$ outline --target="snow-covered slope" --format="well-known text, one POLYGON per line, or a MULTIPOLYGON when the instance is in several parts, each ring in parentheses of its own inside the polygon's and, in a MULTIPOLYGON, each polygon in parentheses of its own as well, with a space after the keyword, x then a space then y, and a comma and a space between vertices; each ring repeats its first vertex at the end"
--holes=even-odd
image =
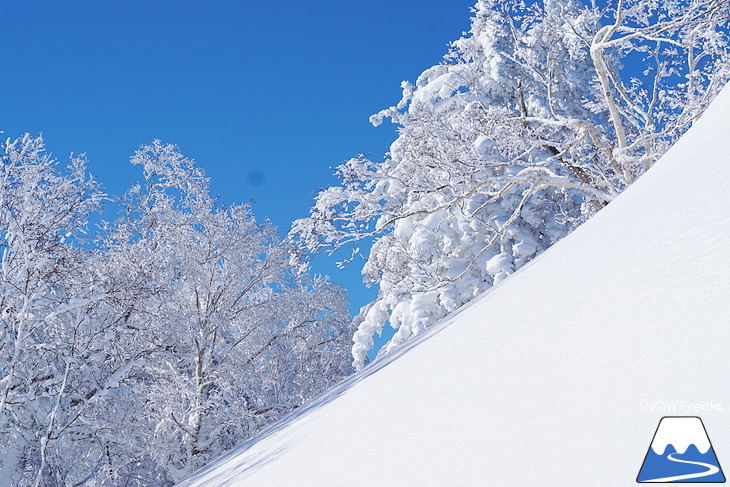
POLYGON ((730 365, 730 89, 726 88, 698 123, 654 168, 598 215, 525 268, 397 354, 377 362, 296 415, 249 441, 182 484, 186 486, 484 486, 632 486, 662 415, 702 417, 720 462, 730 464, 730 395, 726 384, 730 365))

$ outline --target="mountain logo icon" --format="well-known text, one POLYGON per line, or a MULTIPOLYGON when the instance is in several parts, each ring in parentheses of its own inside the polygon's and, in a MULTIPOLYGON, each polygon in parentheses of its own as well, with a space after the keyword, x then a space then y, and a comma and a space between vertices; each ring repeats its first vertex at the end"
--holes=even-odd
POLYGON ((673 482, 692 483, 724 483, 726 480, 701 418, 692 416, 684 417, 669 416, 661 418, 636 480, 640 483, 669 483, 673 482))

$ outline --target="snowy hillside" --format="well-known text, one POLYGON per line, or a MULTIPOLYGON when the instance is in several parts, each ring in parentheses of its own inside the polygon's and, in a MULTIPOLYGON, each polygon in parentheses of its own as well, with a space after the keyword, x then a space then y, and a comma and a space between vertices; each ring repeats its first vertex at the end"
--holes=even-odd
POLYGON ((721 464, 730 465, 730 397, 725 386, 730 363, 730 91, 726 88, 698 123, 654 168, 598 215, 512 277, 399 352, 377 362, 306 409, 255 438, 185 482, 184 486, 373 486, 620 486, 633 485, 661 416, 701 416, 721 464))

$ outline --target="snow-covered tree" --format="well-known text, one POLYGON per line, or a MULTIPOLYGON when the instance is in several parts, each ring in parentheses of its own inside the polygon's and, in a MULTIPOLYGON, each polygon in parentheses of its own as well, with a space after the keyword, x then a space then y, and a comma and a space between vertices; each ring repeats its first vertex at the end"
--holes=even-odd
POLYGON ((86 171, 83 159, 73 158, 65 170, 43 150, 42 139, 26 136, 5 144, 0 163, 0 241, 2 248, 0 283, 0 485, 26 486, 111 485, 170 485, 350 374, 350 323, 345 294, 325 278, 307 276, 291 265, 291 246, 280 239, 271 225, 257 223, 248 205, 222 206, 210 196, 208 178, 173 146, 155 142, 138 150, 131 162, 143 169, 144 183, 134 186, 120 202, 124 211, 116 221, 104 224, 95 239, 86 234, 89 219, 106 198, 86 171))
POLYGON ((332 251, 362 239, 375 239, 363 269, 366 282, 380 285, 378 297, 357 316, 353 350, 355 367, 362 367, 375 335, 387 322, 398 330, 383 350, 391 350, 515 271, 599 210, 647 170, 699 116, 728 78, 728 17, 730 3, 725 0, 618 0, 608 1, 548 0, 528 4, 515 0, 481 0, 476 4, 469 34, 454 42, 443 62, 423 72, 414 85, 404 81, 402 101, 370 118, 376 126, 389 117, 399 128, 399 135, 383 162, 373 162, 364 157, 353 158, 338 168, 341 185, 320 192, 309 217, 294 223, 292 237, 307 251, 332 251))
MULTIPOLYGON (((96 184, 86 173, 84 159, 73 157, 65 170, 44 150, 42 140, 27 135, 14 141, 7 140, 0 156, 0 245, 2 249, 2 265, 0 270, 0 482, 4 485, 46 485, 48 477, 61 480, 75 465, 56 466, 59 445, 63 444, 67 454, 79 453, 75 446, 85 442, 86 438, 77 438, 78 443, 68 443, 69 435, 83 405, 72 398, 89 393, 94 386, 90 382, 104 378, 86 360, 92 335, 99 331, 90 319, 90 310, 102 297, 83 266, 85 252, 81 249, 88 215, 98 209, 103 197, 96 184)), ((76 465, 84 465, 84 455, 78 457, 76 465)))
MULTIPOLYGON (((209 193, 208 180, 194 163, 180 154, 176 147, 155 141, 137 152, 131 162, 143 169, 144 183, 133 188, 124 200, 125 215, 110 227, 105 246, 115 279, 130 279, 129 289, 142 284, 144 298, 122 300, 128 308, 121 310, 126 326, 140 331, 152 349, 137 365, 129 394, 141 394, 135 421, 139 425, 126 461, 133 463, 146 456, 172 480, 176 482, 349 374, 350 321, 344 294, 324 278, 301 275, 290 266, 291 248, 279 239, 270 224, 258 224, 248 205, 219 206, 209 193)), ((135 470, 128 465, 110 465, 109 472, 135 470)), ((124 437, 111 441, 130 441, 124 437)))

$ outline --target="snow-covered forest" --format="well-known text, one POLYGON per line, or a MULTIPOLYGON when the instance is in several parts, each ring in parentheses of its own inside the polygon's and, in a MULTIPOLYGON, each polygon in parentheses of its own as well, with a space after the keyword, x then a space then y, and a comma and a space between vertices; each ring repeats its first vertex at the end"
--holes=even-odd
POLYGON ((608 1, 547 0, 540 2, 481 0, 475 6, 470 32, 453 43, 444 61, 424 71, 414 83, 404 82, 401 102, 370 117, 376 126, 388 118, 399 127, 399 135, 382 163, 356 156, 339 167, 341 185, 322 190, 309 217, 295 222, 292 233, 302 249, 312 252, 330 251, 351 245, 374 238, 362 272, 367 282, 379 286, 379 296, 357 315, 353 351, 355 367, 363 367, 374 337, 387 322, 398 331, 380 353, 388 352, 510 275, 599 211, 648 169, 693 123, 723 86, 730 72, 727 30, 730 3, 725 0, 626 0, 608 1))
POLYGON ((93 233, 90 224, 107 198, 76 157, 65 168, 45 152, 41 138, 26 136, 5 143, 0 168, 0 230, 2 234, 2 264, 0 276, 0 485, 70 486, 75 485, 168 485, 177 481, 350 374, 350 322, 344 292, 323 278, 300 273, 288 246, 269 225, 257 224, 247 205, 220 206, 209 194, 208 182, 201 169, 171 146, 155 141, 141 148, 131 159, 143 180, 115 203, 122 210, 118 218, 100 223, 93 233))
POLYGON ((45 149, 42 138, 25 134, 2 144, 0 170, 0 486, 165 486, 174 484, 363 367, 375 335, 388 325, 398 330, 380 353, 390 352, 512 274, 606 206, 653 165, 699 117, 730 77, 729 0, 478 0, 469 31, 452 43, 444 59, 402 86, 402 100, 370 118, 375 126, 388 119, 398 127, 399 135, 381 162, 358 156, 339 166, 340 184, 321 190, 308 217, 295 221, 288 236, 280 236, 272 225, 258 222, 249 204, 224 205, 210 194, 210 182, 202 169, 172 145, 154 140, 130 157, 140 182, 121 195, 107 195, 79 156, 60 162, 45 149), (308 269, 312 254, 352 248, 354 266, 361 247, 369 249, 362 271, 366 282, 378 287, 378 297, 353 318, 348 313, 346 291, 308 269))

